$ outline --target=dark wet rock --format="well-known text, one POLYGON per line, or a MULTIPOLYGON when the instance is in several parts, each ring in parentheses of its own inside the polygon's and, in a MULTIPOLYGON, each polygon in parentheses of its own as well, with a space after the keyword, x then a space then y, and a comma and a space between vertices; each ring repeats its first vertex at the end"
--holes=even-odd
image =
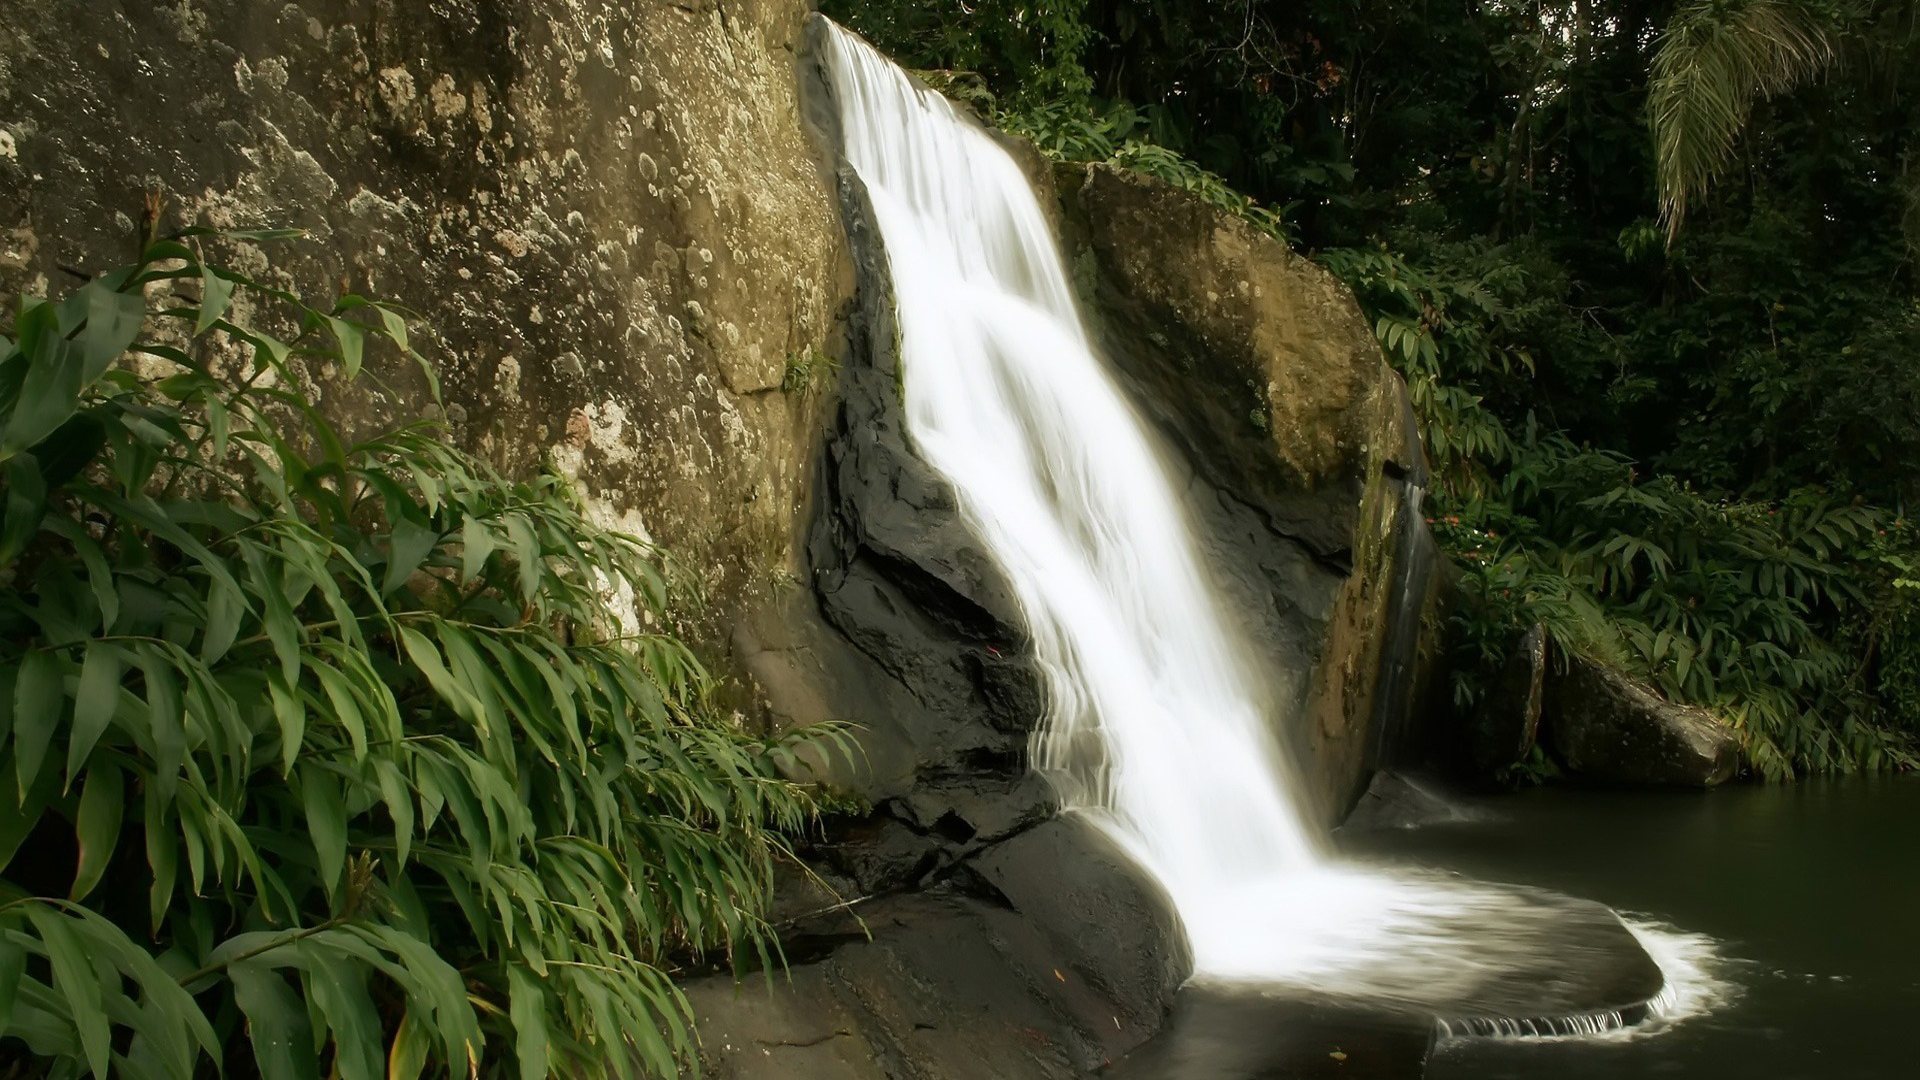
POLYGON ((1591 779, 1627 784, 1710 788, 1734 777, 1740 763, 1740 736, 1704 709, 1669 702, 1654 690, 1589 658, 1572 656, 1567 673, 1551 675, 1547 681, 1544 716, 1553 750, 1568 770, 1591 779))
POLYGON ((1468 721, 1468 746, 1474 771, 1487 776, 1506 766, 1526 759, 1536 743, 1544 697, 1548 660, 1548 644, 1545 627, 1537 623, 1520 638, 1507 658, 1501 675, 1485 703, 1468 721))
MULTIPOLYGON (((811 645, 830 661, 816 669, 817 681, 835 714, 863 725, 863 757, 839 779, 925 843, 889 845, 918 864, 929 850, 940 867, 1044 817, 1053 805, 1045 785, 1029 775, 1026 744, 1045 707, 1042 685, 1011 586, 963 520, 951 487, 912 451, 906 435, 893 300, 884 250, 860 179, 843 164, 836 173, 842 217, 856 271, 857 301, 844 316, 849 349, 824 441, 818 493, 806 539, 818 632, 811 645)), ((824 81, 811 62, 804 65, 810 116, 831 147, 838 136, 824 81)), ((879 880, 870 867, 861 878, 879 880)))
POLYGON ((1137 1024, 1126 1003, 1075 966, 1081 958, 1059 946, 1034 911, 943 889, 888 898, 860 909, 870 936, 845 943, 823 959, 794 967, 790 980, 777 975, 771 988, 758 978, 736 985, 730 977, 707 978, 687 988, 702 1032, 703 1075, 725 1080, 899 1080, 1082 1080, 1150 1037, 1163 1013, 1137 1024))
POLYGON ((1063 956, 1073 972, 1100 990, 1126 1031, 1149 1029, 1163 1016, 1175 993, 1192 969, 1180 926, 1169 899, 1132 864, 1131 859, 1082 817, 1056 818, 984 852, 968 866, 991 896, 1021 914, 1063 956))
POLYGON ((1375 774, 1362 798, 1340 827, 1340 832, 1357 832, 1390 829, 1407 829, 1475 820, 1476 815, 1452 802, 1430 782, 1393 771, 1383 771, 1375 774))

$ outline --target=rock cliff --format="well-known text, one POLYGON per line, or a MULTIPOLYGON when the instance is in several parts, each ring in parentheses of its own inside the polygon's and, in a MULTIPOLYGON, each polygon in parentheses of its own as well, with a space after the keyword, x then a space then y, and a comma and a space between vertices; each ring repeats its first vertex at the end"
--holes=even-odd
MULTIPOLYGON (((270 249, 239 243, 223 254, 232 265, 320 300, 344 287, 404 303, 429 325, 456 436, 515 472, 549 462, 570 474, 602 513, 671 547, 709 600, 690 629, 719 649, 739 614, 801 576, 797 532, 812 482, 825 364, 850 282, 837 212, 798 118, 794 53, 804 0, 299 0, 169 0, 110 6, 86 0, 19 0, 0 29, 0 290, 52 290, 131 257, 144 193, 159 190, 169 201, 163 226, 302 227, 311 239, 270 249)), ((355 428, 416 417, 424 402, 399 371, 381 372, 399 391, 382 396, 314 371, 306 392, 355 428)))

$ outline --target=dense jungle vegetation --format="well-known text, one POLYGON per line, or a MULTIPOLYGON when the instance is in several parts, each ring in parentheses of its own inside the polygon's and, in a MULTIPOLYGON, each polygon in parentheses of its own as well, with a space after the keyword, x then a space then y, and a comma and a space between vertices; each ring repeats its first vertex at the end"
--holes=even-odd
POLYGON ((0 346, 0 1022, 5 1076, 185 1079, 219 1073, 279 1080, 401 1080, 437 1076, 674 1075, 693 1053, 692 1015, 671 974, 728 965, 774 969, 777 944, 765 920, 774 862, 817 808, 792 755, 843 741, 831 725, 762 739, 711 703, 708 674, 672 630, 680 601, 670 560, 644 540, 598 526, 558 477, 505 478, 425 421, 351 440, 315 407, 316 388, 409 371, 439 399, 406 312, 350 293, 320 308, 203 257, 288 236, 194 231, 148 241, 137 263, 99 275, 60 298, 22 297, 0 346))
POLYGON ((1251 219, 1353 286, 1389 358, 1408 379, 1437 477, 1429 502, 1438 534, 1467 575, 1456 699, 1471 708, 1515 633, 1538 621, 1565 648, 1584 650, 1654 679, 1670 696, 1711 706, 1741 729, 1752 768, 1766 777, 1911 766, 1920 725, 1920 540, 1907 509, 1920 490, 1920 302, 1913 259, 1920 234, 1920 5, 1907 0, 1304 0, 830 0, 824 8, 992 119, 1066 160, 1112 160, 1162 177, 1251 219))

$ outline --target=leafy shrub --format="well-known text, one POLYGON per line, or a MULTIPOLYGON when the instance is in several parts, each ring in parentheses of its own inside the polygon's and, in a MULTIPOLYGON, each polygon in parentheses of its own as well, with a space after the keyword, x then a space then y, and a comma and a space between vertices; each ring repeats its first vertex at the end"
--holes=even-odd
MULTIPOLYGON (((1867 584, 1894 554, 1884 537, 1892 515, 1806 487, 1780 500, 1711 498, 1668 475, 1645 476, 1623 455, 1580 447, 1562 434, 1543 435, 1532 424, 1513 432, 1487 404, 1506 382, 1532 376, 1523 314, 1501 298, 1506 282, 1411 265, 1404 257, 1365 249, 1328 251, 1323 260, 1362 297, 1384 350, 1405 375, 1437 477, 1435 534, 1467 571, 1461 663, 1455 674, 1457 705, 1475 708, 1519 631, 1540 622, 1563 651, 1585 653, 1648 678, 1673 699, 1710 706, 1742 732, 1749 764, 1768 777, 1914 764, 1905 740, 1869 723, 1873 709, 1856 664, 1836 640, 1869 600, 1867 584)), ((1511 275, 1521 263, 1493 258, 1494 273, 1511 275)))
POLYGON ((22 299, 10 341, 0 338, 0 576, 0 906, 0 1030, 48 1062, 49 1075, 189 1078, 215 1068, 281 1080, 331 1075, 343 1080, 591 1071, 672 1073, 691 1050, 690 1014, 667 972, 702 956, 770 959, 764 911, 773 860, 814 807, 809 788, 781 777, 779 763, 832 731, 767 741, 734 729, 706 705, 707 674, 666 628, 670 599, 664 556, 642 540, 597 527, 556 478, 511 482, 418 423, 351 445, 293 387, 327 364, 353 379, 370 347, 415 358, 404 312, 350 295, 324 311, 203 260, 193 233, 150 244, 139 264, 97 277, 61 300, 22 299))
POLYGON ((1241 218, 1279 240, 1290 240, 1283 210, 1262 205, 1190 159, 1152 140, 1149 118, 1122 104, 1100 112, 1083 99, 1059 99, 1005 109, 990 111, 996 125, 1027 138, 1053 159, 1074 162, 1107 162, 1147 175, 1198 196, 1203 202, 1241 218))

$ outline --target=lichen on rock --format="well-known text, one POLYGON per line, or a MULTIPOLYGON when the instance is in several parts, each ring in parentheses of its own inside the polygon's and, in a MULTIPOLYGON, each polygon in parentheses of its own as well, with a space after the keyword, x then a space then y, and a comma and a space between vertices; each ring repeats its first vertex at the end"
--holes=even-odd
MULTIPOLYGON (((165 225, 298 226, 311 238, 273 253, 274 281, 320 296, 343 286, 405 304, 429 326, 458 437, 516 473, 560 461, 588 499, 639 521, 698 575, 706 603, 685 628, 724 661, 733 624, 766 597, 774 575, 799 573, 796 520, 809 495, 817 403, 779 396, 779 357, 836 341, 836 315, 845 298, 844 245, 826 186, 799 119, 792 56, 804 0, 740 0, 724 6, 518 0, 495 2, 176 0, 101 13, 85 0, 45 0, 35 19, 2 28, 7 69, 0 90, 0 288, 29 292, 123 260, 144 191, 157 187, 169 198, 165 225), (566 437, 570 418, 584 408, 594 417, 593 439, 576 446, 566 437)), ((417 415, 418 388, 396 369, 390 397, 343 389, 317 373, 312 393, 351 430, 417 415)))

